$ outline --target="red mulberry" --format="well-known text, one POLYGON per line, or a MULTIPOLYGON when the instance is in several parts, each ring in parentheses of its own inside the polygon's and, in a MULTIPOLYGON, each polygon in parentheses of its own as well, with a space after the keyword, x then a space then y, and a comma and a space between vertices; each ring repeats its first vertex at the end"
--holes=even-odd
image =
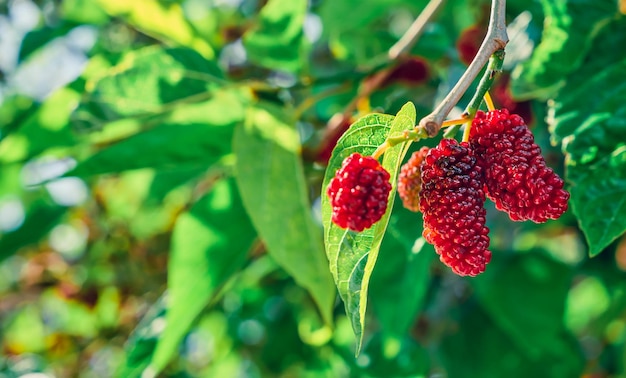
POLYGON ((452 269, 456 274, 474 276, 484 271, 491 258, 491 252, 487 249, 489 245, 488 229, 485 225, 486 211, 484 207, 485 197, 481 167, 477 165, 477 160, 467 142, 459 143, 453 139, 443 139, 437 147, 430 150, 422 167, 422 187, 420 195, 420 208, 423 213, 424 225, 423 235, 428 242, 434 245, 441 261, 452 269))
POLYGON ((370 227, 384 215, 387 207, 389 194, 391 190, 390 175, 380 164, 377 160, 371 157, 364 157, 357 153, 353 153, 344 160, 341 168, 337 170, 327 189, 327 193, 330 198, 332 209, 332 221, 339 226, 360 232, 370 227))
POLYGON ((522 118, 515 114, 509 114, 508 110, 502 109, 486 113, 479 111, 473 121, 469 141, 479 160, 479 165, 483 168, 485 179, 485 190, 488 197, 495 202, 497 209, 507 212, 513 221, 531 220, 541 224, 549 219, 558 219, 568 208, 569 193, 563 189, 564 182, 553 170, 546 165, 539 146, 534 143, 534 137, 522 118))
POLYGON ((421 165, 428 152, 428 147, 423 147, 418 151, 414 152, 409 160, 401 168, 398 178, 398 183, 397 187, 398 193, 403 203, 404 207, 414 212, 419 212, 419 193, 421 189, 421 165))

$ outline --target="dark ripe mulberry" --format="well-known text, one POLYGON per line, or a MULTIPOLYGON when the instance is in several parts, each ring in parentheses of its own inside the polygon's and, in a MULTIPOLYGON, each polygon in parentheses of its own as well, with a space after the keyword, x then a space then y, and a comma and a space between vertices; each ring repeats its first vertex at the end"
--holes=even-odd
POLYGON ((534 143, 534 137, 522 118, 515 114, 510 114, 507 109, 486 112, 479 111, 473 121, 469 141, 483 169, 485 178, 485 190, 488 197, 495 202, 497 209, 508 213, 510 218, 515 221, 531 220, 541 224, 549 219, 558 219, 568 208, 569 193, 563 189, 564 182, 553 170, 546 165, 539 146, 534 143))
POLYGON ((485 225, 486 219, 484 184, 481 167, 477 165, 477 160, 467 142, 459 143, 453 139, 443 139, 436 148, 430 149, 422 166, 422 188, 420 194, 420 208, 423 213, 424 225, 423 235, 427 242, 433 244, 442 262, 448 266, 458 275, 475 276, 483 272, 491 257, 491 253, 488 249, 489 245, 488 229, 485 225))
POLYGON ((421 189, 421 165, 428 152, 428 147, 423 147, 418 151, 414 152, 410 158, 401 168, 398 178, 398 183, 397 187, 398 193, 403 203, 404 207, 414 212, 418 212, 420 210, 419 205, 419 193, 421 189))
POLYGON ((340 227, 360 232, 370 227, 376 222, 381 219, 387 208, 389 194, 391 190, 390 175, 380 164, 377 160, 369 156, 365 157, 357 153, 353 153, 344 160, 341 168, 337 170, 334 178, 330 181, 327 191, 332 208, 332 221, 340 227))

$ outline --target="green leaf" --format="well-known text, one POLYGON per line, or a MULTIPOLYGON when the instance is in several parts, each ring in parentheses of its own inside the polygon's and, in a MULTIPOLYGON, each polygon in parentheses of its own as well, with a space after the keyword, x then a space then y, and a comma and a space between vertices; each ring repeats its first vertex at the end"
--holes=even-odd
POLYGON ((483 307, 501 330, 505 332, 524 354, 534 360, 549 354, 558 355, 563 341, 561 337, 565 330, 564 317, 566 297, 573 277, 572 270, 567 266, 551 259, 539 252, 514 255, 508 258, 499 255, 485 272, 471 281, 477 296, 483 307))
POLYGON ((566 167, 567 177, 571 184, 571 202, 573 210, 587 239, 590 255, 595 256, 626 231, 626 120, 626 106, 623 100, 626 95, 626 83, 623 79, 623 73, 626 69, 626 60, 607 66, 585 82, 576 86, 566 86, 553 104, 552 130, 556 139, 562 142, 563 151, 567 154, 566 167))
MULTIPOLYGON (((144 376, 146 368, 148 367, 156 345, 166 323, 165 317, 166 313, 166 295, 162 295, 149 309, 135 328, 128 338, 125 346, 126 358, 125 363, 121 365, 117 372, 116 377, 139 377, 144 376)), ((154 374, 146 374, 146 376, 154 376, 154 374)))
POLYGON ((215 58, 215 52, 212 46, 203 37, 199 35, 188 21, 181 6, 177 4, 165 4, 161 1, 155 0, 135 0, 131 1, 121 0, 94 0, 98 4, 93 6, 102 9, 111 16, 121 18, 144 33, 162 41, 194 49, 204 57, 210 59, 215 58))
POLYGON ((98 0, 64 0, 60 5, 61 14, 63 19, 77 23, 88 24, 103 25, 109 22, 109 18, 102 8, 97 5, 98 0))
POLYGON ((260 13, 256 26, 244 35, 243 40, 248 58, 253 62, 270 69, 278 69, 293 72, 299 71, 302 67, 304 60, 304 44, 303 25, 307 7, 307 0, 269 0, 260 13))
POLYGON ((13 132, 17 130, 26 119, 39 108, 39 104, 30 98, 22 95, 14 95, 5 97, 0 105, 0 142, 13 132))
POLYGON ((190 211, 180 216, 173 231, 171 253, 168 265, 168 299, 166 319, 166 327, 158 342, 151 364, 157 374, 164 368, 175 353, 180 341, 189 330, 194 320, 221 286, 244 264, 248 252, 254 241, 256 234, 241 202, 234 179, 225 179, 215 184, 210 193, 198 201, 190 211))
POLYGON ((41 200, 31 204, 24 221, 20 227, 13 231, 0 235, 0 262, 16 253, 21 248, 38 242, 56 225, 67 210, 68 208, 50 204, 41 200))
POLYGON ((541 0, 544 9, 546 22, 540 43, 533 53, 532 57, 513 73, 512 91, 515 98, 536 98, 547 99, 554 95, 565 83, 565 76, 580 67, 593 41, 594 37, 609 20, 616 16, 618 10, 614 0, 583 0, 579 1, 557 0, 541 0))
MULTIPOLYGON (((576 339, 565 333, 559 337, 560 349, 554 354, 546 354, 535 359, 529 357, 517 345, 480 306, 470 305, 463 309, 462 316, 458 321, 459 330, 443 338, 439 350, 440 358, 446 371, 445 375, 450 377, 513 378, 542 377, 572 377, 581 376, 584 365, 584 359, 576 339)), ((542 312, 541 308, 523 308, 517 310, 523 314, 531 311, 542 312)))
POLYGON ((228 151, 228 144, 233 130, 226 127, 218 127, 214 128, 205 124, 180 125, 174 124, 162 124, 151 130, 138 134, 109 147, 95 154, 79 164, 76 168, 66 174, 66 176, 79 176, 83 177, 108 173, 115 173, 142 168, 173 169, 183 164, 188 165, 209 167, 228 151), (209 133, 213 134, 211 138, 204 137, 209 133))
POLYGON ((106 173, 113 173, 142 168, 171 169, 185 167, 209 167, 226 154, 230 152, 232 135, 236 123, 242 120, 243 107, 239 99, 231 92, 216 92, 220 95, 213 99, 193 107, 187 106, 180 108, 190 113, 185 117, 179 114, 179 109, 170 115, 169 122, 161 124, 149 130, 132 136, 97 152, 83 161, 73 170, 65 175, 70 176, 87 176, 106 173), (205 112, 204 122, 193 115, 199 110, 205 112), (198 119, 193 122, 187 122, 194 119, 198 119))
POLYGON ((48 97, 45 102, 38 107, 33 107, 23 113, 16 114, 14 119, 8 114, 6 135, 3 134, 0 140, 0 162, 10 163, 22 161, 35 156, 47 150, 58 147, 65 147, 74 145, 77 141, 69 125, 70 115, 79 102, 80 94, 68 88, 61 88, 48 97))
POLYGON ((300 144, 294 121, 285 113, 285 109, 266 103, 259 103, 248 110, 245 123, 236 129, 233 145, 237 158, 236 164, 237 180, 244 204, 271 257, 303 287, 307 289, 315 301, 325 322, 331 324, 335 293, 321 239, 321 231, 313 220, 308 192, 308 188, 300 158, 300 144))
POLYGON ((73 116, 79 126, 88 128, 125 117, 134 117, 161 114, 174 109, 182 103, 193 101, 205 100, 211 97, 211 90, 216 88, 216 84, 223 82, 223 75, 215 62, 206 60, 193 50, 181 48, 164 49, 158 46, 154 46, 127 52, 118 63, 103 74, 87 79, 85 98, 73 116))
POLYGON ((78 25, 71 23, 67 23, 53 27, 45 26, 39 29, 34 30, 27 33, 21 43, 18 60, 23 61, 39 49, 47 44, 51 41, 57 38, 65 35, 78 25))
POLYGON ((377 264, 372 275, 371 282, 369 300, 380 324, 381 329, 385 332, 396 337, 403 337, 412 325, 425 300, 426 294, 431 282, 430 267, 436 255, 432 246, 421 237, 422 231, 421 213, 416 214, 404 208, 401 201, 395 201, 385 236, 381 246, 377 264))
POLYGON ((413 127, 416 119, 415 105, 409 102, 400 111, 396 117, 382 114, 371 114, 356 121, 339 140, 329 161, 323 185, 322 202, 322 213, 324 228, 324 238, 327 256, 330 262, 330 269, 351 322, 357 341, 356 351, 358 355, 362 343, 369 282, 389 219, 394 201, 398 169, 409 144, 401 144, 389 149, 385 152, 382 165, 390 173, 392 186, 388 208, 382 219, 370 228, 359 233, 342 229, 331 222, 332 210, 325 189, 345 158, 356 151, 364 155, 371 155, 378 146, 384 143, 389 133, 396 133, 413 127))

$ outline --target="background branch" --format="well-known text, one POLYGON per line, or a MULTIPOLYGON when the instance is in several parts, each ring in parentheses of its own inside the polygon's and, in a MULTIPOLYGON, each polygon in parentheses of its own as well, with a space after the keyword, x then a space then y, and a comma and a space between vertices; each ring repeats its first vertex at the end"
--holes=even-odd
POLYGON ((389 59, 393 61, 402 55, 407 53, 417 41, 420 37, 425 29, 425 27, 439 9, 443 6, 444 0, 431 0, 404 34, 389 50, 388 55, 389 59))
MULTIPOLYGON (((328 144, 336 141, 337 137, 345 131, 346 120, 350 118, 361 101, 367 98, 376 90, 382 86, 393 71, 396 65, 388 64, 387 67, 377 72, 362 82, 357 94, 344 109, 341 116, 337 115, 331 118, 328 123, 317 153, 328 148, 328 144)), ((399 60, 406 55, 419 39, 428 23, 445 2, 444 0, 430 0, 424 9, 399 40, 389 49, 387 54, 388 62, 392 63, 399 60)))
POLYGON ((492 0, 490 19, 487 33, 475 57, 465 72, 450 92, 438 106, 434 110, 434 111, 420 120, 419 126, 425 128, 429 136, 434 136, 439 132, 442 123, 450 112, 456 105, 488 61, 492 54, 499 50, 503 50, 508 42, 508 36, 506 30, 505 9, 506 11, 506 0, 492 0))

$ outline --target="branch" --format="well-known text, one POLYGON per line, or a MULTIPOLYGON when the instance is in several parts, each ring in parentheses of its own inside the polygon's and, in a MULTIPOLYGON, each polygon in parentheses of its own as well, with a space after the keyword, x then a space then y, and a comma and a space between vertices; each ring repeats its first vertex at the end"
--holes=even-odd
POLYGON ((493 54, 499 50, 503 50, 508 42, 508 36, 506 30, 505 14, 506 6, 506 0, 492 0, 491 12, 488 30, 486 36, 481 45, 477 54, 467 69, 451 91, 439 105, 434 110, 434 111, 420 120, 419 125, 424 128, 431 137, 436 135, 439 131, 444 120, 458 102, 493 54))
MULTIPOLYGON (((377 72, 367 79, 363 81, 355 97, 345 106, 341 116, 333 117, 329 120, 321 142, 315 153, 316 156, 327 148, 329 143, 334 142, 338 136, 345 132, 345 128, 346 120, 350 118, 356 109, 359 102, 368 97, 384 83, 394 69, 394 65, 388 64, 385 68, 377 72)), ((445 0, 430 0, 424 9, 409 28, 397 42, 388 50, 387 57, 389 63, 396 62, 412 48, 424 31, 426 26, 443 4, 445 0)))
POLYGON ((425 27, 436 12, 440 9, 444 2, 444 0, 431 0, 400 39, 388 50, 388 58, 393 61, 397 59, 402 55, 407 53, 417 41, 420 37, 425 29, 425 27))

